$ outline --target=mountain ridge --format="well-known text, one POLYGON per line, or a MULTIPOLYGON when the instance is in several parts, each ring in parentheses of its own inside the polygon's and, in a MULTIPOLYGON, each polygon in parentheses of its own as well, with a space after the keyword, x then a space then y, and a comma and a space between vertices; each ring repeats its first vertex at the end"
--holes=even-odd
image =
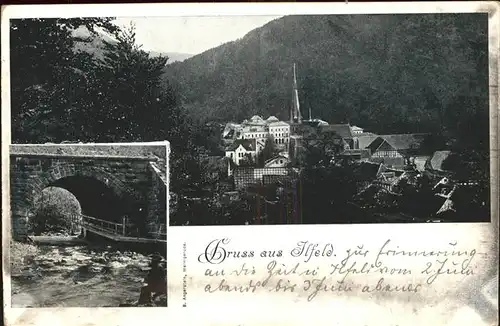
MULTIPOLYGON (((81 27, 73 31, 73 35, 77 40, 75 43, 75 51, 83 51, 92 54, 98 58, 102 60, 104 53, 104 42, 112 43, 117 42, 116 40, 105 33, 91 34, 85 27, 81 27)), ((181 62, 193 56, 192 54, 183 53, 175 52, 165 52, 152 50, 148 50, 144 49, 144 51, 148 53, 152 57, 165 56, 169 58, 167 64, 171 64, 175 62, 181 62)))
POLYGON ((420 15, 354 15, 286 16, 272 21, 248 33, 241 39, 227 43, 166 67, 164 78, 177 89, 187 110, 197 120, 240 121, 255 114, 266 116, 274 115, 287 120, 291 100, 293 63, 297 63, 299 95, 303 114, 312 109, 313 117, 322 118, 333 123, 353 123, 377 131, 387 133, 406 131, 425 132, 439 127, 444 121, 444 114, 456 119, 449 111, 455 106, 462 106, 460 110, 468 110, 461 97, 475 98, 480 102, 482 112, 487 105, 488 80, 487 75, 487 17, 473 14, 420 15))

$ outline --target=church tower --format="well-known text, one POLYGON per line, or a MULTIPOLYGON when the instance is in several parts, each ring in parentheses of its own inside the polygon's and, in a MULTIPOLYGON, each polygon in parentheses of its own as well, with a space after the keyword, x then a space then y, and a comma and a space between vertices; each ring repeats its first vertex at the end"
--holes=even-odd
POLYGON ((300 124, 302 121, 302 117, 300 111, 300 104, 298 94, 296 75, 296 66, 294 62, 293 67, 293 92, 292 105, 290 117, 290 122, 292 123, 296 123, 300 124))

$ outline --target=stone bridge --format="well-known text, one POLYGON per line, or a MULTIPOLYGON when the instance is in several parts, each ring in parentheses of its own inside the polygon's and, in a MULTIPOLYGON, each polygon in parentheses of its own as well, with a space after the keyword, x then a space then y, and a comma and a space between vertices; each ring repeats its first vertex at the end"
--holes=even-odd
POLYGON ((72 193, 79 201, 83 216, 88 216, 93 219, 112 223, 121 223, 126 220, 128 225, 132 225, 136 231, 135 237, 151 238, 154 233, 158 234, 158 228, 163 228, 167 225, 168 185, 167 176, 168 152, 168 142, 155 142, 151 143, 105 144, 70 144, 10 145, 10 187, 12 236, 16 239, 25 237, 28 232, 28 221, 35 213, 35 208, 43 189, 51 186, 64 188, 72 193))

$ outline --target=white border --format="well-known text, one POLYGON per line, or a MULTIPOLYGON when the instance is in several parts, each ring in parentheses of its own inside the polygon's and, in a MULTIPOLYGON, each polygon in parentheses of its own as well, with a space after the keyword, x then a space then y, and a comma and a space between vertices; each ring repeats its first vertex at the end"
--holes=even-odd
MULTIPOLYGON (((456 2, 328 3, 274 3, 264 4, 260 3, 194 4, 121 4, 69 5, 13 5, 2 8, 2 119, 2 172, 3 188, 2 195, 3 211, 9 210, 8 174, 9 161, 8 146, 10 139, 10 110, 6 109, 10 107, 9 60, 9 18, 47 17, 87 17, 102 16, 125 17, 140 17, 252 15, 330 14, 462 13, 489 12, 490 92, 490 106, 492 206, 492 223, 462 226, 471 230, 477 227, 494 232, 494 239, 487 239, 493 247, 491 260, 493 264, 498 261, 498 254, 493 251, 498 249, 498 203, 493 199, 498 198, 498 130, 499 124, 498 115, 499 101, 498 79, 499 23, 499 6, 497 2, 483 2, 461 1, 456 2)), ((237 306, 221 307, 225 314, 215 313, 206 315, 199 310, 184 309, 172 307, 170 298, 168 310, 156 309, 125 308, 121 309, 78 308, 70 309, 5 309, 10 324, 15 325, 35 324, 40 325, 74 324, 83 325, 135 324, 143 322, 145 317, 153 319, 158 323, 193 324, 234 324, 243 322, 257 324, 269 323, 294 324, 309 322, 328 325, 337 324, 355 325, 352 318, 341 313, 326 310, 323 315, 307 318, 300 317, 309 313, 309 308, 292 308, 288 305, 273 310, 257 311, 238 316, 231 315, 231 311, 239 310, 237 306), (250 317, 257 314, 257 318, 250 317)), ((311 234, 318 228, 311 225, 305 226, 259 226, 264 233, 280 231, 291 239, 295 233, 311 234)), ((185 239, 192 240, 196 235, 216 230, 220 233, 223 228, 197 228, 182 229, 185 239)), ((463 325, 478 321, 473 315, 465 314, 448 324, 463 325)), ((3 227, 3 257, 7 257, 6 252, 9 235, 3 227)), ((390 225, 378 225, 376 229, 389 231, 397 228, 390 225)), ((226 227, 223 232, 229 233, 241 231, 241 227, 226 227)), ((372 324, 388 325, 389 320, 377 322, 376 318, 371 320, 372 324)), ((412 321, 410 312, 409 319, 403 319, 405 324, 417 325, 416 321, 412 321)), ((457 225, 446 225, 444 229, 457 229, 457 225)), ((352 232, 367 228, 352 226, 352 232)), ((4 305, 10 301, 10 294, 4 297, 4 305)), ((3 213, 4 225, 11 224, 3 213)), ((431 225, 427 225, 428 231, 439 229, 431 225)), ((498 272, 498 265, 491 265, 498 272)), ((4 260, 4 266, 9 266, 8 262, 4 260)))

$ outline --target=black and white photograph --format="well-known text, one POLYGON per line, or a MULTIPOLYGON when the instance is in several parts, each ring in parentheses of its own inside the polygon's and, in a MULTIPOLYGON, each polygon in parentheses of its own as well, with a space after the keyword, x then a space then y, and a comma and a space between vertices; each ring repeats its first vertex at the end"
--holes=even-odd
MULTIPOLYGON (((490 193, 488 53, 488 15, 484 13, 436 14, 324 15, 293 15, 273 18, 239 38, 166 66, 163 77, 176 90, 191 131, 182 131, 182 157, 176 159, 175 150, 177 140, 173 140, 170 225, 214 225, 463 222, 490 222, 490 193)), ((257 17, 237 17, 234 26, 241 26, 257 17)), ((214 24, 223 24, 225 17, 213 18, 214 24)), ((195 26, 199 18, 185 19, 195 26)), ((213 36, 199 28, 200 36, 213 36)))
POLYGON ((134 325, 143 323, 263 325, 331 324, 331 311, 340 311, 333 322, 342 325, 489 325, 497 321, 498 305, 493 299, 498 289, 498 183, 498 4, 486 3, 351 4, 345 3, 239 4, 125 4, 10 6, 2 9, 2 215, 4 299, 8 325, 74 324, 79 325, 134 325))
POLYGON ((14 305, 60 306, 155 305, 163 294, 141 285, 148 270, 166 255, 141 244, 166 242, 166 226, 170 226, 454 222, 489 222, 489 165, 488 15, 483 13, 458 14, 336 15, 46 18, 10 20, 11 154, 12 268, 14 305), (169 173, 164 170, 167 154, 147 153, 119 143, 166 141, 170 143, 169 173), (165 201, 148 202, 150 187, 165 192, 168 174, 168 223, 166 217, 165 201))
POLYGON ((166 139, 171 142, 170 225, 332 224, 341 223, 484 222, 490 221, 489 153, 488 15, 484 13, 440 14, 238 16, 42 19, 12 20, 11 28, 12 143, 157 141, 166 139))
POLYGON ((167 307, 167 296, 168 161, 167 121, 173 106, 173 97, 160 87, 160 78, 167 58, 163 56, 152 57, 140 48, 134 37, 134 29, 119 27, 114 18, 74 18, 68 19, 10 19, 11 132, 10 161, 10 208, 11 214, 10 269, 11 307, 133 307, 140 306, 167 307))
POLYGON ((167 306, 166 266, 167 184, 167 146, 144 144, 135 145, 69 144, 11 145, 10 155, 11 231, 11 307, 100 307, 167 306))

